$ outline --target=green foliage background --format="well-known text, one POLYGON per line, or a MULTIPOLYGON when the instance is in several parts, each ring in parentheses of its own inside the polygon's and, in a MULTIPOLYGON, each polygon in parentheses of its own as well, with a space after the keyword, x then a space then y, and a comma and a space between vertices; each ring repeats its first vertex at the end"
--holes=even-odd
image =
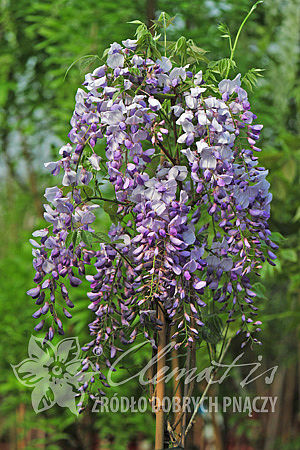
MULTIPOLYGON (((45 187, 56 182, 43 169, 43 163, 55 155, 60 144, 66 141, 76 88, 83 82, 84 74, 100 65, 98 57, 111 42, 132 37, 136 26, 126 22, 136 19, 148 22, 153 11, 166 11, 176 18, 167 39, 176 39, 181 35, 194 40, 197 45, 208 51, 208 59, 214 60, 228 56, 227 44, 216 27, 224 21, 234 35, 246 11, 254 4, 244 0, 169 1, 91 0, 3 0, 0 4, 0 205, 0 314, 1 318, 0 415, 0 434, 3 445, 8 442, 13 449, 26 439, 26 448, 94 448, 86 442, 95 435, 111 433, 117 437, 114 450, 125 448, 125 442, 138 433, 152 436, 152 416, 127 415, 126 420, 121 414, 88 416, 78 419, 61 408, 50 410, 42 415, 35 416, 30 404, 30 392, 17 382, 9 365, 19 362, 27 356, 27 344, 33 328, 33 303, 24 292, 30 287, 33 273, 31 266, 31 249, 28 243, 32 229, 42 224, 42 196, 45 187), (67 67, 86 54, 91 56, 79 60, 64 77, 67 67)), ((271 169, 269 179, 274 198, 272 206, 272 230, 278 233, 281 248, 276 269, 265 268, 259 285, 261 309, 264 323, 262 337, 264 344, 258 351, 264 355, 266 368, 278 363, 282 384, 280 403, 282 410, 287 406, 285 393, 293 389, 293 401, 289 406, 291 413, 284 430, 280 418, 275 432, 264 435, 264 428, 243 417, 230 417, 228 424, 249 440, 255 448, 278 449, 297 448, 297 411, 300 395, 297 379, 299 360, 300 277, 299 272, 299 171, 300 149, 299 122, 300 118, 299 53, 300 0, 266 0, 255 12, 242 33, 235 58, 238 63, 238 71, 244 73, 251 68, 264 68, 263 75, 250 97, 255 111, 264 127, 261 158, 261 164, 271 169)), ((78 335, 82 342, 87 338, 85 325, 89 320, 83 288, 74 292, 76 309, 69 336, 78 335)), ((129 385, 121 395, 141 394, 134 385, 129 385)), ((108 228, 109 218, 103 213, 101 229, 108 228)), ((137 364, 143 364, 142 354, 137 364)), ((232 352, 238 351, 238 342, 232 352)))

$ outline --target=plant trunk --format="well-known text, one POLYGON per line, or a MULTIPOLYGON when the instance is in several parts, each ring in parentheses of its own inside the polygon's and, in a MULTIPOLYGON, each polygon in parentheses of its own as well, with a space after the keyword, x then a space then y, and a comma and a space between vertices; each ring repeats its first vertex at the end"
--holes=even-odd
POLYGON ((147 25, 149 29, 153 24, 153 20, 155 20, 156 2, 156 0, 147 0, 146 3, 146 7, 147 25))
POLYGON ((162 407, 162 402, 165 395, 165 385, 164 374, 160 372, 165 365, 165 355, 161 356, 162 351, 166 345, 166 324, 164 315, 159 306, 158 309, 158 317, 163 324, 161 329, 158 333, 158 345, 157 352, 158 356, 157 367, 157 374, 156 397, 157 400, 156 405, 157 408, 156 413, 156 419, 155 442, 155 450, 162 450, 164 447, 164 413, 162 407))
POLYGON ((17 410, 17 441, 16 446, 18 450, 26 449, 24 448, 26 447, 25 438, 24 422, 25 414, 25 407, 24 403, 20 403, 17 410))
MULTIPOLYGON (((180 380, 176 380, 176 376, 174 376, 173 383, 173 395, 174 399, 177 399, 180 406, 182 405, 182 391, 181 387, 180 380)), ((174 423, 177 424, 174 430, 176 437, 180 438, 180 437, 182 433, 182 423, 181 418, 182 412, 181 407, 178 412, 175 413, 174 418, 174 423)), ((174 372, 179 369, 179 364, 178 351, 173 348, 172 351, 172 371, 175 371, 174 372)), ((174 332, 175 334, 175 329, 174 332)))

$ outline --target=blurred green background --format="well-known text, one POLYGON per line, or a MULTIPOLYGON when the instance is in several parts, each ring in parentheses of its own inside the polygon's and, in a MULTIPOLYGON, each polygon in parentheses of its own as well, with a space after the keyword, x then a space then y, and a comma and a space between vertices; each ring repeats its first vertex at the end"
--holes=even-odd
MULTIPOLYGON (((28 242, 32 229, 42 225, 43 195, 45 187, 56 183, 44 169, 43 163, 56 157, 58 148, 66 141, 76 91, 84 79, 84 74, 101 64, 94 56, 81 60, 73 66, 64 81, 65 70, 77 59, 86 55, 100 55, 111 42, 133 37, 135 26, 126 22, 137 19, 150 23, 162 10, 177 17, 169 32, 169 39, 177 38, 182 34, 209 52, 208 57, 213 60, 228 56, 227 42, 221 38, 217 26, 225 21, 234 35, 246 11, 254 4, 244 0, 156 0, 84 0, 0 0, 0 223, 0 314, 1 318, 0 415, 0 449, 90 449, 111 448, 115 450, 138 447, 134 439, 148 438, 150 447, 154 421, 150 415, 126 414, 90 414, 77 418, 63 408, 56 407, 36 416, 32 409, 30 391, 17 382, 10 366, 19 362, 27 356, 27 344, 33 328, 33 302, 24 292, 32 286, 31 248, 28 242), (114 436, 114 443, 99 441, 109 435, 114 436)), ((255 11, 242 33, 235 58, 242 73, 252 67, 264 69, 264 76, 250 95, 253 110, 264 125, 260 163, 270 169, 269 179, 273 195, 271 229, 277 233, 281 248, 276 268, 265 267, 258 286, 260 312, 263 322, 262 347, 249 352, 248 359, 253 361, 256 354, 262 354, 265 370, 273 365, 280 366, 272 386, 266 386, 261 379, 242 391, 238 383, 241 375, 237 370, 230 394, 241 395, 278 395, 276 413, 249 418, 247 414, 225 415, 219 424, 212 418, 214 434, 221 433, 222 439, 203 448, 220 450, 231 449, 283 450, 300 449, 299 416, 300 391, 299 372, 300 368, 299 321, 300 277, 298 268, 300 208, 299 204, 300 116, 299 53, 300 0, 266 0, 255 11)), ((87 339, 86 325, 89 319, 84 282, 81 289, 73 293, 76 312, 67 335, 79 337, 82 343, 87 339)), ((124 388, 122 395, 132 395, 134 385, 124 388)), ((108 228, 109 217, 104 214, 102 226, 108 228)), ((232 345, 231 355, 239 351, 239 343, 232 345)))

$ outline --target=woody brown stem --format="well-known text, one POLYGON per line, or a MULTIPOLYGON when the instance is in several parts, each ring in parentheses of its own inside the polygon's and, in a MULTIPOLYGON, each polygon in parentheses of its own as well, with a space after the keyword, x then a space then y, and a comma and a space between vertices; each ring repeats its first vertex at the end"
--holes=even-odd
MULTIPOLYGON (((176 380, 176 376, 174 374, 173 383, 173 396, 176 402, 181 406, 182 404, 182 392, 180 382, 180 380, 176 380)), ((181 410, 179 409, 175 414, 174 420, 176 424, 174 431, 177 437, 181 436, 182 431, 181 416, 181 410)), ((173 347, 172 352, 172 372, 177 373, 179 366, 178 350, 173 347)), ((175 334, 175 329, 174 332, 175 334)))
POLYGON ((157 367, 157 377, 156 394, 157 402, 155 440, 155 450, 162 450, 164 446, 164 413, 162 408, 162 404, 165 393, 165 384, 164 375, 162 370, 165 365, 166 361, 165 355, 161 355, 166 345, 166 331, 167 331, 165 318, 162 310, 158 307, 158 317, 162 324, 161 330, 158 333, 158 345, 157 352, 158 356, 157 367))
POLYGON ((174 165, 176 165, 176 160, 174 159, 163 145, 161 142, 157 142, 157 144, 160 148, 162 151, 166 156, 173 164, 174 165))

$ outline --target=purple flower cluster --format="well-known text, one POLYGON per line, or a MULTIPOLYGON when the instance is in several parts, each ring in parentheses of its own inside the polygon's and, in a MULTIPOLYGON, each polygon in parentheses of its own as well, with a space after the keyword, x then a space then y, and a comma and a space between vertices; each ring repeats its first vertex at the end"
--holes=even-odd
MULTIPOLYGON (((87 265, 95 264, 94 274, 85 276, 90 284, 89 309, 96 315, 89 327, 92 340, 83 349, 104 361, 108 367, 117 353, 141 334, 155 348, 155 336, 161 325, 157 309, 162 309, 165 320, 175 331, 173 337, 177 347, 190 345, 203 337, 201 332, 211 312, 227 314, 227 324, 241 316, 241 330, 246 331, 246 339, 258 342, 255 334, 261 322, 256 319, 255 293, 250 282, 266 260, 274 264, 276 246, 271 240, 268 224, 271 196, 266 178, 268 171, 258 166, 257 143, 262 127, 256 123, 246 92, 241 86, 240 74, 233 80, 222 80, 216 87, 206 83, 201 71, 194 74, 188 67, 175 67, 166 56, 154 61, 135 50, 137 41, 127 40, 120 45, 114 42, 109 49, 106 64, 86 75, 83 89, 78 89, 74 113, 71 120, 70 143, 60 149, 61 160, 45 164, 54 176, 63 171, 62 188, 46 188, 45 197, 51 205, 45 205, 45 218, 51 227, 33 233, 41 242, 32 241, 33 249, 36 287, 27 292, 35 299, 39 308, 34 317, 44 317, 34 329, 44 328, 47 312, 53 317, 45 338, 52 339, 54 331, 64 332, 55 303, 56 291, 60 291, 66 304, 63 310, 66 317, 72 317, 67 309, 73 306, 63 279, 67 278, 70 286, 79 286, 87 265), (114 187, 115 197, 109 200, 117 205, 116 221, 110 229, 108 241, 90 246, 80 238, 68 240, 69 235, 80 237, 83 231, 96 240, 97 234, 91 226, 95 219, 95 200, 103 201, 97 182, 100 176, 114 187), (97 140, 105 141, 106 157, 102 159, 97 152, 97 140), (94 191, 92 198, 86 196, 86 185, 94 191)), ((104 376, 98 364, 100 378, 105 386, 104 376)), ((83 371, 88 369, 87 357, 83 371)))

